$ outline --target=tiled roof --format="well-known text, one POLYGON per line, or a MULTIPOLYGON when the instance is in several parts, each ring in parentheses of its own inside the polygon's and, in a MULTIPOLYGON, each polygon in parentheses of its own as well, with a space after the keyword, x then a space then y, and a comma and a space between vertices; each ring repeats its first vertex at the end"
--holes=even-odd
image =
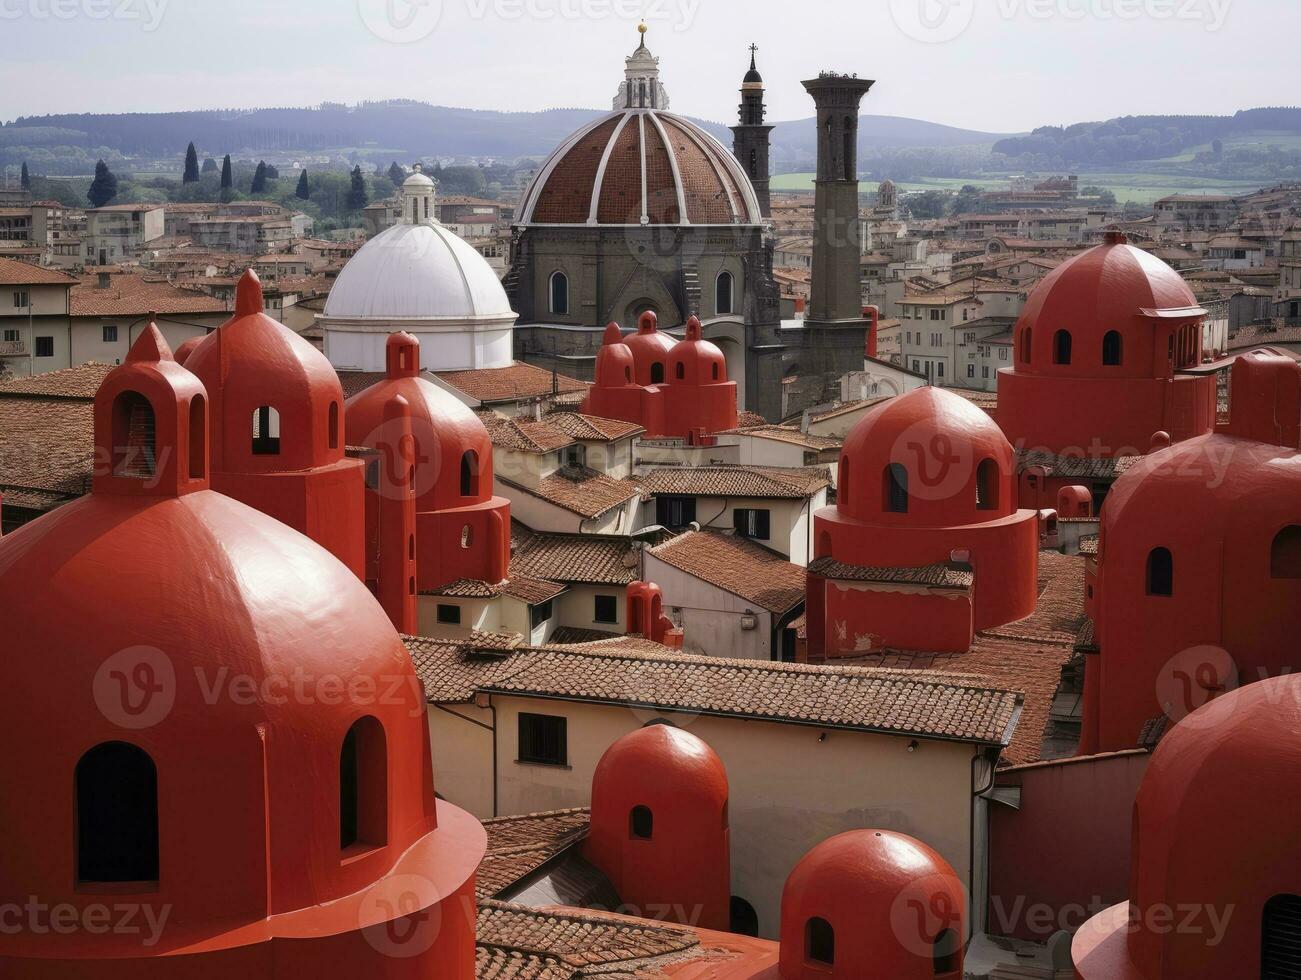
POLYGON ((567 586, 555 582, 514 573, 511 578, 500 585, 501 593, 532 605, 543 603, 555 598, 567 591, 567 586))
POLYGON ((779 615, 786 613, 805 599, 806 570, 787 561, 778 554, 744 538, 716 531, 701 530, 683 533, 652 549, 650 554, 672 566, 779 615))
POLYGON ((631 480, 615 479, 588 467, 569 467, 541 479, 531 487, 499 477, 501 483, 538 497, 584 518, 594 518, 641 494, 641 488, 631 480))
POLYGON ((856 411, 888 399, 884 398, 863 399, 846 402, 832 408, 810 415, 810 421, 820 421, 856 411))
POLYGON ((115 367, 93 361, 79 366, 15 379, 0 383, 0 398, 21 395, 53 399, 72 399, 89 401, 93 399, 104 379, 115 367))
POLYGON ((552 394, 554 377, 554 389, 560 393, 584 391, 591 385, 563 375, 556 374, 539 367, 521 362, 516 362, 508 367, 438 372, 438 377, 459 390, 482 403, 503 402, 542 397, 552 394))
POLYGON ((576 412, 562 411, 548 414, 544 420, 575 439, 591 441, 596 440, 609 442, 630 437, 645 431, 643 426, 621 420, 608 419, 576 412))
POLYGON ((1088 535, 1080 539, 1079 544, 1079 553, 1088 556, 1097 556, 1099 549, 1099 535, 1088 535))
POLYGON ((812 450, 830 450, 839 449, 844 441, 838 438, 814 435, 801 431, 798 426, 787 426, 766 424, 758 426, 750 426, 727 430, 725 434, 754 436, 797 445, 812 450))
POLYGON ((89 491, 93 464, 93 403, 87 400, 22 397, 0 397, 0 492, 8 504, 44 510, 89 491))
POLYGON ((484 820, 483 825, 488 837, 487 851, 478 869, 476 888, 480 900, 493 897, 531 873, 584 836, 587 832, 590 820, 590 811, 585 808, 572 809, 484 820))
POLYGON ((480 945, 476 949, 476 980, 572 980, 579 975, 577 969, 563 964, 554 958, 522 953, 514 950, 480 945))
POLYGON ((958 589, 969 589, 974 581, 974 576, 969 566, 950 562, 910 567, 864 566, 840 562, 828 557, 822 557, 810 562, 808 572, 830 579, 899 584, 910 584, 958 589))
POLYGON ((567 583, 626 585, 637 579, 638 567, 636 546, 629 538, 579 534, 556 534, 533 532, 517 522, 512 523, 511 577, 522 575, 567 583))
POLYGON ((0 257, 0 285, 63 285, 74 286, 79 280, 60 271, 21 261, 0 257))
POLYGON ((547 647, 519 648, 474 681, 480 690, 504 694, 572 698, 601 703, 685 711, 999 744, 1005 744, 1015 723, 1020 696, 961 675, 731 659, 663 651, 653 653, 589 644, 567 648, 547 647))
POLYGON ((513 451, 534 454, 543 454, 554 451, 574 443, 573 437, 555 425, 551 424, 550 419, 538 420, 525 417, 507 418, 491 410, 484 410, 477 413, 484 425, 494 446, 513 451))
POLYGON ((465 578, 459 579, 435 589, 421 592, 420 594, 455 598, 476 598, 485 599, 495 597, 501 593, 498 587, 490 583, 479 580, 465 578))
POLYGON ((1127 470, 1142 456, 1132 455, 1104 458, 1064 456, 1041 450, 1023 450, 1017 453, 1017 470, 1022 471, 1032 466, 1043 466, 1048 475, 1072 479, 1116 479, 1127 470))
POLYGON ((203 293, 178 288, 162 280, 149 279, 141 274, 111 274, 108 288, 99 288, 95 277, 91 276, 72 288, 70 292, 70 315, 75 316, 143 316, 153 313, 161 315, 187 313, 223 312, 229 309, 225 303, 203 293))
POLYGON ((641 479, 645 492, 651 495, 680 494, 686 495, 800 499, 812 496, 831 484, 825 467, 794 468, 790 469, 751 466, 715 465, 711 466, 661 468, 648 471, 641 479))

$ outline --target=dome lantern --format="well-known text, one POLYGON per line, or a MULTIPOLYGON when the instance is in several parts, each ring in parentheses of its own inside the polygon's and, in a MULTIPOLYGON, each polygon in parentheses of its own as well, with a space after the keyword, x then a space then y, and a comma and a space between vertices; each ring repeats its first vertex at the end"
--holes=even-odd
POLYGON ((412 174, 405 179, 402 188, 403 205, 401 222, 405 224, 418 224, 436 221, 436 210, 435 206, 436 188, 435 181, 422 173, 422 164, 416 163, 412 174))

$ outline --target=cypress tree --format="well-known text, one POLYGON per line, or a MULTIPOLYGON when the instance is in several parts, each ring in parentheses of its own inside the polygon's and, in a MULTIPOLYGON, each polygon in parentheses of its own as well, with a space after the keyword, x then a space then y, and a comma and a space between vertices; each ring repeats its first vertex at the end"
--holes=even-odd
POLYGON ((221 171, 221 181, 220 186, 222 190, 233 189, 233 176, 231 160, 228 153, 223 160, 221 171))
POLYGON ((102 159, 97 162, 94 180, 89 188, 87 196, 93 207, 101 207, 105 205, 115 197, 118 191, 117 178, 102 159))
POLYGON ((264 161, 260 161, 257 166, 251 185, 251 194, 260 194, 265 192, 267 180, 266 165, 264 161))
POLYGON ((30 190, 30 177, 26 161, 23 161, 21 166, 20 183, 21 188, 25 190, 30 190))
POLYGON ((296 197, 303 200, 310 200, 310 193, 308 181, 308 173, 304 167, 300 175, 296 190, 296 197))
POLYGON ((198 182, 199 178, 199 167, 196 148, 194 142, 189 142, 185 158, 183 177, 183 183, 189 183, 198 182))

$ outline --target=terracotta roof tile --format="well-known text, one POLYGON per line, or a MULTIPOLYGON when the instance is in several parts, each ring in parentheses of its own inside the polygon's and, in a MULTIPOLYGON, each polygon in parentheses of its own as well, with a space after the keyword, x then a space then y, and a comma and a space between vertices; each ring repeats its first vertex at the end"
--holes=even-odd
POLYGON ((701 496, 750 497, 800 499, 812 496, 831 484, 826 467, 782 468, 727 465, 651 469, 640 479, 646 493, 652 495, 677 494, 701 496))
POLYGON ((585 808, 572 809, 484 820, 483 825, 488 837, 487 853, 479 866, 476 883, 478 898, 483 899, 494 897, 537 869, 586 835, 590 820, 590 811, 585 808))
POLYGON ((787 561, 778 554, 744 538, 720 532, 702 530, 683 533, 652 549, 649 553, 676 568, 778 614, 786 613, 805 599, 806 570, 787 561))
POLYGON ((519 574, 512 574, 511 578, 499 586, 501 593, 532 605, 543 603, 555 598, 567 591, 567 586, 555 582, 519 574))
POLYGON ((749 426, 726 430, 726 434, 746 435, 788 443, 817 451, 838 449, 844 444, 842 439, 801 432, 798 426, 787 426, 766 424, 758 426, 749 426))
POLYGON ((969 565, 951 562, 910 567, 864 566, 841 562, 829 557, 822 557, 811 562, 808 568, 809 573, 832 579, 899 584, 909 584, 956 589, 970 589, 975 578, 969 565))
POLYGON ((545 418, 552 426, 566 433, 575 439, 593 441, 591 440, 613 441, 631 437, 645 431, 644 427, 638 424, 621 420, 607 419, 577 412, 561 411, 548 414, 545 418))
MULTIPOLYGON (((553 393, 553 373, 544 369, 520 361, 508 367, 436 372, 440 379, 482 403, 504 402, 543 397, 553 393)), ((591 385, 557 373, 554 377, 554 388, 560 393, 585 391, 591 385)))
POLYGON ((93 404, 89 400, 53 399, 26 397, 0 397, 0 492, 8 504, 44 510, 89 491, 93 464, 93 404))
POLYGON ((1120 476, 1142 456, 1129 455, 1106 458, 1083 457, 1058 455, 1044 450, 1023 450, 1017 453, 1017 469, 1021 471, 1032 466, 1043 466, 1049 475, 1072 479, 1114 479, 1120 476))
POLYGON ((531 487, 499 477, 501 483, 543 499, 555 505, 585 518, 594 518, 640 495, 642 491, 640 486, 630 480, 615 479, 588 467, 568 467, 542 479, 531 487))
POLYGON ((144 316, 151 313, 166 314, 223 312, 229 309, 225 303, 203 293, 178 288, 161 279, 150 279, 143 275, 122 273, 111 275, 108 288, 98 288, 96 277, 90 276, 72 288, 70 294, 70 315, 75 316, 144 316))
POLYGON ((0 398, 15 395, 27 395, 53 399, 63 398, 89 401, 93 399, 104 379, 113 370, 114 366, 91 361, 77 367, 62 369, 0 383, 0 398))
POLYGON ((0 285, 62 285, 75 286, 79 280, 60 271, 21 261, 0 257, 0 285))
POLYGON ((539 420, 525 417, 507 418, 491 410, 484 410, 477 413, 484 425, 494 446, 513 451, 534 454, 545 454, 575 443, 574 438, 559 427, 552 424, 550 418, 539 420))
POLYGON ((513 521, 510 572, 511 577, 522 575, 565 583, 626 585, 637 579, 639 562, 635 545, 629 538, 578 534, 554 534, 534 532, 513 521))

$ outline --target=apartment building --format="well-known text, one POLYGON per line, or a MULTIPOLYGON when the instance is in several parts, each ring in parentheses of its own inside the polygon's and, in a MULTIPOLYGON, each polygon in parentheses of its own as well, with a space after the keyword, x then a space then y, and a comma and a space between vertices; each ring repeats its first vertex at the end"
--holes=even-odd
POLYGON ((86 230, 82 242, 82 260, 85 265, 114 265, 130 258, 147 243, 165 235, 165 209, 160 204, 121 204, 86 210, 86 230))
POLYGON ((60 271, 0 256, 0 376, 26 377, 59 367, 70 366, 66 362, 56 363, 56 340, 69 337, 69 293, 78 281, 60 271))

